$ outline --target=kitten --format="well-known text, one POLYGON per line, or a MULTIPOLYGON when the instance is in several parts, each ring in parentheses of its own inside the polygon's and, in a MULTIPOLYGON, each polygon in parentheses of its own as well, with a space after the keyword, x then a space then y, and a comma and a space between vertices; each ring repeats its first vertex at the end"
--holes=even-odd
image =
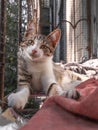
POLYGON ((16 93, 12 93, 8 98, 8 105, 17 108, 21 108, 23 109, 28 100, 31 90, 33 94, 34 91, 41 91, 45 92, 45 94, 49 96, 60 95, 66 96, 72 98, 76 98, 79 96, 78 92, 74 89, 71 88, 74 86, 80 83, 81 82, 78 82, 74 85, 73 84, 71 79, 67 72, 61 67, 53 62, 53 60, 52 60, 55 49, 60 39, 61 33, 60 29, 57 29, 52 32, 47 36, 42 35, 34 33, 34 21, 32 21, 29 25, 26 32, 24 40, 20 45, 18 55, 18 90, 16 93))

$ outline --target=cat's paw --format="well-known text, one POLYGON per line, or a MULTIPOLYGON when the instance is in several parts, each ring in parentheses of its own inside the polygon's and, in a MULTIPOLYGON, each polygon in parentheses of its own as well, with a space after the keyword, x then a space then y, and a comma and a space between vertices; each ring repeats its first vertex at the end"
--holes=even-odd
POLYGON ((26 103, 27 103, 27 98, 22 96, 20 93, 11 93, 13 94, 9 95, 8 100, 8 106, 15 107, 13 108, 19 109, 23 109, 24 108, 26 103))
POLYGON ((80 97, 80 93, 75 89, 70 89, 68 90, 63 92, 62 96, 66 97, 67 98, 78 99, 80 97))

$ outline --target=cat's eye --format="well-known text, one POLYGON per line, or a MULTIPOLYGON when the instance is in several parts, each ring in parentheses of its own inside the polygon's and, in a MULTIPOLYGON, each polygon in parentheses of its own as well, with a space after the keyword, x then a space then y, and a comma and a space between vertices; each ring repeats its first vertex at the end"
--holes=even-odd
POLYGON ((34 44, 33 40, 28 40, 28 45, 34 44))
POLYGON ((40 49, 41 48, 42 49, 49 50, 51 53, 51 49, 47 46, 45 45, 41 45, 40 49))
POLYGON ((44 49, 48 48, 44 45, 43 45, 39 48, 44 49))

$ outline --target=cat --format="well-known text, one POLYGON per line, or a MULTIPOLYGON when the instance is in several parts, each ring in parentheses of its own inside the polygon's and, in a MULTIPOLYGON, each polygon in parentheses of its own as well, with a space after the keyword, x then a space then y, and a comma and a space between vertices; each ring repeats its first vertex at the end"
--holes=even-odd
POLYGON ((56 29, 47 36, 42 35, 40 34, 36 34, 34 29, 35 29, 34 21, 32 21, 28 26, 27 31, 23 40, 23 42, 21 42, 18 53, 18 85, 17 91, 16 93, 12 93, 8 98, 8 102, 9 106, 16 107, 14 108, 21 109, 19 108, 23 109, 25 106, 27 102, 31 92, 32 90, 32 94, 35 91, 42 91, 47 95, 50 97, 51 96, 60 95, 71 98, 77 98, 79 97, 79 93, 72 87, 77 85, 81 82, 75 82, 75 85, 72 81, 72 80, 66 71, 59 65, 53 62, 53 55, 55 51, 56 47, 59 42, 61 35, 61 30, 58 28, 56 29))

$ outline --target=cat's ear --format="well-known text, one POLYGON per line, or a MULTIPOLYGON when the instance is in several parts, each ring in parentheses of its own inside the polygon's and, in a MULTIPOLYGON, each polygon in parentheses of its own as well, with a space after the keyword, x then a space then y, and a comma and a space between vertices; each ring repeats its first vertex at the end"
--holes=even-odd
POLYGON ((37 31, 36 26, 36 20, 32 20, 28 23, 26 32, 25 32, 23 40, 28 40, 31 36, 32 38, 32 35, 36 34, 37 31))
POLYGON ((56 29, 47 36, 48 41, 49 41, 53 48, 55 48, 57 45, 60 39, 61 35, 61 30, 58 28, 56 29))

